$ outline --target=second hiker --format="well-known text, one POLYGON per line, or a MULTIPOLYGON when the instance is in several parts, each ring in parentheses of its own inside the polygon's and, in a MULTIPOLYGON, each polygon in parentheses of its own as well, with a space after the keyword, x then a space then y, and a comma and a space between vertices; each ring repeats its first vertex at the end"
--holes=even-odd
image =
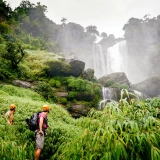
POLYGON ((5 116, 7 116, 7 122, 11 125, 13 125, 14 117, 14 113, 16 108, 15 104, 11 104, 10 106, 10 110, 7 112, 6 112, 5 116))

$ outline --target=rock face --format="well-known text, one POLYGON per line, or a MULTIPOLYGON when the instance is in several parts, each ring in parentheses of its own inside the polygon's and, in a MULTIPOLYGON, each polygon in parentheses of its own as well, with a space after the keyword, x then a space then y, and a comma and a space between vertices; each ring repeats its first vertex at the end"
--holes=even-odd
POLYGON ((159 96, 160 94, 160 76, 155 76, 153 77, 152 77, 141 82, 133 85, 133 87, 134 89, 143 93, 147 95, 152 98, 156 96, 159 96))
POLYGON ((131 87, 131 84, 128 79, 125 73, 123 72, 116 72, 111 74, 110 74, 106 76, 104 76, 98 80, 101 85, 105 86, 108 80, 109 81, 111 80, 114 81, 114 83, 122 84, 129 85, 127 86, 131 87))

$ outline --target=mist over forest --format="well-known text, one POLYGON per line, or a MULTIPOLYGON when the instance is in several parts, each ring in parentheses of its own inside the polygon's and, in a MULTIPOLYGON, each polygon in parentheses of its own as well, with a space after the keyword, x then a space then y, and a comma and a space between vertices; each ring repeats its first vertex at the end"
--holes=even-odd
POLYGON ((0 43, 4 44, 8 41, 17 41, 21 43, 26 49, 39 50, 44 50, 65 56, 71 56, 78 59, 83 60, 87 63, 92 56, 93 52, 93 45, 97 38, 98 37, 102 39, 97 43, 101 45, 103 54, 107 54, 108 48, 113 47, 117 43, 121 41, 126 41, 128 54, 129 60, 128 58, 127 67, 130 75, 129 79, 133 82, 138 82, 155 75, 159 75, 160 65, 159 66, 160 55, 160 14, 155 17, 151 18, 147 13, 140 19, 132 17, 126 23, 122 29, 124 30, 124 37, 115 38, 114 34, 109 34, 109 35, 105 32, 99 33, 97 27, 93 25, 89 25, 85 28, 79 24, 76 24, 76 22, 69 22, 65 16, 61 18, 61 24, 57 24, 52 20, 46 17, 47 7, 39 2, 35 4, 30 1, 26 0, 21 1, 18 7, 13 10, 11 5, 2 0, 0 2, 0 43))

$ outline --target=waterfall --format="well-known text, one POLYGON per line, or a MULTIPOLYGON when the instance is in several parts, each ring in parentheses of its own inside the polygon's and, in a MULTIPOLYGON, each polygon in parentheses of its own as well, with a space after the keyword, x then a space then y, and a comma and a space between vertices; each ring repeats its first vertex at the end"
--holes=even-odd
POLYGON ((128 75, 127 64, 128 60, 127 53, 127 48, 126 41, 122 41, 116 44, 112 47, 108 48, 107 55, 107 74, 113 73, 116 72, 125 72, 127 76, 128 75))
POLYGON ((101 101, 100 101, 98 110, 99 109, 103 109, 108 101, 109 102, 116 100, 116 98, 114 93, 114 91, 115 93, 114 88, 103 87, 102 90, 102 96, 103 100, 101 101))
POLYGON ((107 53, 103 52, 100 44, 94 44, 93 47, 93 62, 91 62, 92 67, 90 68, 93 68, 95 72, 95 76, 98 78, 100 78, 108 74, 116 72, 125 72, 127 76, 129 73, 127 67, 128 57, 127 53, 128 51, 126 41, 122 41, 116 44, 112 47, 108 48, 107 53))
POLYGON ((93 68, 95 72, 95 76, 98 78, 102 77, 102 76, 106 75, 107 71, 106 64, 106 57, 102 50, 102 48, 100 44, 94 44, 93 47, 93 62, 91 63, 94 63, 93 68))
POLYGON ((136 95, 136 99, 139 100, 141 100, 143 98, 144 99, 148 98, 146 95, 136 90, 134 90, 134 94, 136 95))
POLYGON ((101 45, 96 43, 95 42, 92 46, 92 54, 87 55, 87 56, 83 54, 79 55, 79 59, 85 62, 85 69, 90 68, 94 69, 94 74, 96 77, 98 79, 108 74, 116 72, 125 72, 127 76, 128 72, 127 65, 127 60, 128 59, 127 54, 127 46, 126 41, 122 41, 120 42, 109 48, 108 47, 107 53, 103 51, 101 45))

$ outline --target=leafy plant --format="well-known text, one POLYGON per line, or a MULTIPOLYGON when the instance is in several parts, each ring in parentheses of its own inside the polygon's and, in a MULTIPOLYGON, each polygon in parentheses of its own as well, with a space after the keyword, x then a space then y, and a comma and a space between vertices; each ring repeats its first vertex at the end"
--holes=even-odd
POLYGON ((3 69, 0 69, 0 79, 2 80, 9 81, 10 79, 14 79, 14 76, 9 72, 3 69))
POLYGON ((53 98, 53 92, 52 88, 49 83, 41 82, 37 83, 39 84, 34 88, 35 91, 42 95, 45 99, 49 100, 52 96, 53 98))

